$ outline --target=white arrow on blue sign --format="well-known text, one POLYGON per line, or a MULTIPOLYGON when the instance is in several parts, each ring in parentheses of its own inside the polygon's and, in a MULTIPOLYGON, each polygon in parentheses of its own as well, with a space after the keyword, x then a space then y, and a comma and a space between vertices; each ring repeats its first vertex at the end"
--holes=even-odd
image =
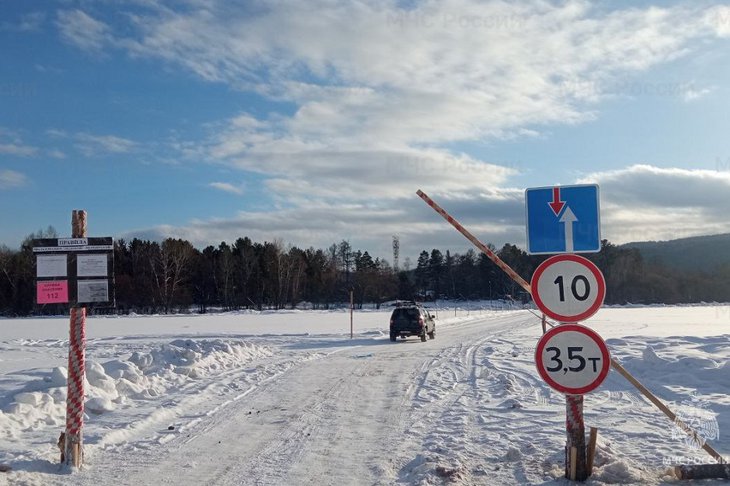
POLYGON ((594 185, 581 185, 532 188, 526 190, 527 250, 528 254, 587 253, 600 251, 600 225, 599 186, 594 185))

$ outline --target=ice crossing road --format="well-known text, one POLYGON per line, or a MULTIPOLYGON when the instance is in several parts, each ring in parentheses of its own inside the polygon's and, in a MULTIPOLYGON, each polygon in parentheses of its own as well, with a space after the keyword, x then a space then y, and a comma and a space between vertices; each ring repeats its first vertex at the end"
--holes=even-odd
MULTIPOLYGON (((529 311, 460 310, 458 316, 441 309, 435 339, 423 343, 416 338, 390 343, 387 333, 388 311, 359 313, 354 341, 344 329, 345 312, 228 313, 200 316, 97 318, 91 322, 88 339, 87 400, 83 470, 70 471, 59 464, 56 440, 65 420, 64 376, 58 367, 67 357, 67 328, 52 319, 5 319, 0 344, 0 425, 0 461, 13 469, 0 475, 0 486, 113 485, 441 485, 564 484, 565 397, 548 386, 536 372, 535 348, 542 334, 538 319, 529 311)), ((730 429, 728 305, 698 307, 602 308, 590 324, 606 341, 614 358, 679 413, 690 414, 697 399, 716 414, 705 417, 707 438, 721 454, 730 451, 727 436, 715 432, 730 429)), ((593 481, 603 484, 674 484, 666 465, 707 459, 618 373, 609 373, 601 387, 585 397, 586 424, 600 429, 593 481)))
POLYGON ((146 478, 155 477, 160 484, 265 485, 315 484, 320 485, 415 483, 420 477, 437 474, 452 475, 473 475, 473 471, 452 471, 456 462, 446 454, 440 459, 438 449, 470 432, 462 426, 464 404, 489 390, 479 390, 479 382, 486 371, 482 357, 500 334, 522 327, 537 327, 534 317, 525 312, 502 313, 454 325, 437 327, 436 339, 423 343, 416 338, 390 343, 387 337, 348 339, 323 337, 295 338, 258 338, 259 345, 268 339, 283 351, 253 367, 229 373, 212 385, 220 388, 218 404, 212 400, 175 405, 175 431, 152 430, 148 441, 133 441, 133 446, 117 445, 96 454, 86 472, 74 476, 78 485, 97 485, 102 477, 108 478, 112 467, 119 484, 146 484, 146 478), (250 384, 243 377, 257 371, 259 379, 250 384))

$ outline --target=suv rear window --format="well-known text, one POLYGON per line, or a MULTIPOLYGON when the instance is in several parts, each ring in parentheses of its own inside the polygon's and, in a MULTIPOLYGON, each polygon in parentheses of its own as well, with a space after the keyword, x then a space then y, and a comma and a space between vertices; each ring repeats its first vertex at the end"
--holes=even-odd
POLYGON ((392 317, 395 319, 400 319, 404 318, 411 319, 415 319, 417 320, 420 316, 419 310, 414 308, 403 308, 399 309, 395 309, 392 317))

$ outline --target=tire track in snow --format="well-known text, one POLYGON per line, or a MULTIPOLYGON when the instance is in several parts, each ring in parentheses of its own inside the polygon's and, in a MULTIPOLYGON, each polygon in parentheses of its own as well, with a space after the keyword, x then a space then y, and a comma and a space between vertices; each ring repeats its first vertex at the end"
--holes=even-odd
POLYGON ((106 442, 87 448, 86 474, 79 476, 79 486, 99 484, 94 474, 94 464, 104 464, 104 468, 112 468, 120 471, 120 484, 144 484, 149 470, 169 465, 169 478, 176 478, 182 470, 194 477, 192 473, 197 467, 194 455, 186 454, 179 461, 180 452, 225 423, 240 410, 242 401, 260 388, 277 382, 303 363, 327 358, 328 353, 308 353, 279 356, 250 363, 244 368, 227 370, 216 375, 213 381, 194 381, 176 391, 171 401, 165 403, 150 416, 141 417, 127 429, 112 432, 106 442), (172 422, 177 424, 174 431, 168 431, 167 426, 172 422), (221 392, 216 394, 210 393, 217 389, 221 392), (231 394, 236 394, 231 398, 225 398, 231 394))
MULTIPOLYGON (((484 469, 485 463, 494 462, 499 469, 503 469, 504 481, 521 482, 530 480, 517 454, 510 452, 511 438, 515 432, 505 427, 505 420, 509 423, 511 417, 524 423, 524 428, 529 429, 544 425, 544 418, 531 419, 524 412, 525 402, 537 405, 535 390, 541 388, 537 374, 531 369, 527 371, 510 361, 513 345, 500 337, 514 330, 535 326, 535 321, 519 318, 507 324, 499 324, 493 328, 486 327, 488 334, 469 341, 471 334, 459 336, 463 340, 445 349, 425 366, 414 399, 416 409, 427 426, 416 425, 410 432, 421 439, 424 455, 414 470, 429 471, 433 467, 423 467, 424 462, 442 466, 447 471, 456 471, 454 478, 469 482, 475 476, 494 473, 484 469), (509 461, 517 464, 505 466, 509 461)), ((533 464, 529 469, 543 472, 544 464, 533 464)), ((530 354, 530 367, 534 368, 530 354)), ((416 480, 408 475, 410 481, 416 480)))

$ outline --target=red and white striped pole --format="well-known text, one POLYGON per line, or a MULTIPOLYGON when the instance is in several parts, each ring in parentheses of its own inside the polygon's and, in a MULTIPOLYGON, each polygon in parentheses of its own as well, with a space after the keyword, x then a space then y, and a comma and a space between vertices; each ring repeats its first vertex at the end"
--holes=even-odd
MULTIPOLYGON (((86 307, 75 305, 71 309, 68 372, 67 406, 65 440, 65 464, 80 468, 83 460, 83 424, 85 392, 84 390, 86 337, 85 333, 86 307)), ((86 212, 82 210, 74 210, 72 214, 72 238, 87 238, 87 223, 86 212)))
POLYGON ((489 258, 494 263, 527 292, 531 294, 531 289, 530 284, 526 281, 498 256, 466 229, 456 220, 427 195, 419 189, 416 194, 456 229, 489 258))
POLYGON ((584 395, 566 395, 566 429, 567 433, 566 452, 566 478, 575 481, 586 481, 590 473, 587 467, 587 460, 585 434, 585 427, 583 415, 583 409, 584 395))

